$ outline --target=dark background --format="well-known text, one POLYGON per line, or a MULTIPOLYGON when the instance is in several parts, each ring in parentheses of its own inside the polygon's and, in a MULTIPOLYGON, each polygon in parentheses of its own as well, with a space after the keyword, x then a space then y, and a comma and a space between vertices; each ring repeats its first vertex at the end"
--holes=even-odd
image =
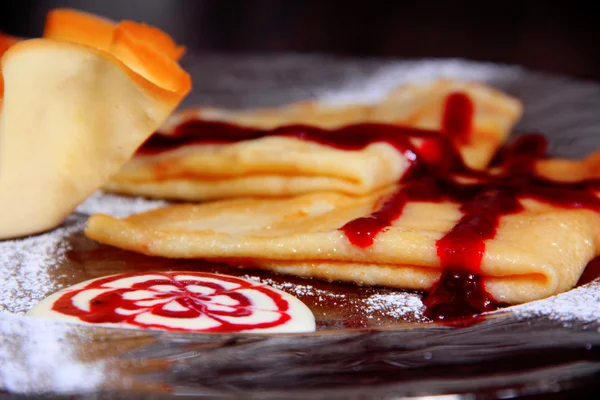
POLYGON ((188 47, 211 52, 317 52, 348 56, 409 58, 440 57, 454 57, 524 65, 533 69, 565 74, 585 79, 600 80, 600 1, 579 0, 558 2, 538 1, 384 1, 374 0, 352 1, 300 0, 107 0, 6 0, 0 2, 0 30, 17 35, 32 36, 41 34, 45 13, 48 9, 61 6, 78 8, 116 19, 133 19, 159 26, 188 47))

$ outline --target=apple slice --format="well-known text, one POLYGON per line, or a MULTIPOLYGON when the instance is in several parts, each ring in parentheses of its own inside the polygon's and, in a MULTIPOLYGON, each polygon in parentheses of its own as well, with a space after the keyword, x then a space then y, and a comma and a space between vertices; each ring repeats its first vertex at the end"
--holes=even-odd
POLYGON ((143 141, 157 129, 191 89, 190 77, 176 62, 175 45, 165 44, 165 34, 158 35, 153 28, 131 22, 115 24, 91 15, 70 10, 58 10, 49 15, 45 38, 13 42, 1 59, 4 89, 0 114, 0 240, 41 232, 59 225, 73 209, 109 179, 128 160, 143 141), (102 20, 102 40, 89 31, 97 28, 96 20, 102 20))

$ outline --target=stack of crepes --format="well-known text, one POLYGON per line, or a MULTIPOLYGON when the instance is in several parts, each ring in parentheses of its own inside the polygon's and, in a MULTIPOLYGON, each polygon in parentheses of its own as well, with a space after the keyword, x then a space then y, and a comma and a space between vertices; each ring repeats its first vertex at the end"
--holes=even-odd
POLYGON ((171 38, 159 30, 145 25, 126 21, 117 23, 73 10, 59 9, 49 13, 42 38, 28 40, 7 36, 1 37, 2 67, 0 142, 0 239, 15 237, 36 233, 55 227, 80 203, 101 186, 130 159, 136 150, 170 115, 191 88, 190 76, 176 62, 185 50, 176 45, 171 38))
MULTIPOLYGON (((427 156, 420 133, 443 136, 453 121, 446 113, 449 100, 455 99, 469 116, 468 132, 446 140, 465 165, 457 173, 443 172, 444 179, 464 185, 466 194, 480 179, 504 176, 503 187, 516 194, 509 186, 520 168, 509 161, 491 163, 522 113, 520 101, 480 83, 437 80, 429 83, 401 85, 379 103, 339 106, 310 102, 264 110, 236 111, 203 108, 184 111, 173 116, 105 186, 105 190, 132 195, 187 201, 209 201, 195 204, 178 204, 121 219, 105 215, 92 215, 85 230, 88 237, 103 243, 152 256, 207 259, 261 268, 285 274, 407 289, 429 290, 441 276, 443 267, 438 245, 441 239, 460 224, 480 224, 482 220, 462 221, 469 208, 452 198, 441 197, 407 202, 385 228, 358 247, 342 228, 353 222, 378 219, 390 198, 412 182, 406 174, 415 161, 427 156), (399 125, 413 129, 410 151, 403 151, 384 139, 347 149, 285 132, 302 130, 281 127, 298 124, 320 127, 320 135, 344 135, 354 128, 338 128, 359 123, 368 131, 366 122, 399 125), (218 129, 232 129, 245 130, 245 140, 218 140, 218 129), (216 139, 208 140, 200 133, 194 138, 194 130, 211 125, 216 139)), ((481 260, 474 273, 480 275, 488 292, 499 302, 515 304, 549 296, 573 288, 588 262, 599 254, 600 221, 597 211, 523 197, 518 199, 523 209, 503 215, 479 252, 481 260)), ((538 156, 533 162, 529 181, 559 181, 565 184, 595 177, 596 155, 581 161, 559 160, 538 156)))

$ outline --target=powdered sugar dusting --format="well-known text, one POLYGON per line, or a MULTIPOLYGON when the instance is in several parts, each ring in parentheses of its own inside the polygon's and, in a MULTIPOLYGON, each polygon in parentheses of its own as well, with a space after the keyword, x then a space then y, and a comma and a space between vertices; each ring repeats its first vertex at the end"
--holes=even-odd
POLYGON ((511 307, 505 310, 513 313, 520 318, 545 317, 555 320, 561 320, 566 321, 579 320, 589 322, 600 321, 600 281, 595 281, 567 292, 545 299, 511 307))
POLYGON ((427 320, 424 316, 424 307, 420 294, 413 292, 397 291, 380 288, 367 288, 357 291, 360 293, 364 291, 364 295, 348 294, 321 289, 309 284, 301 284, 289 282, 283 282, 251 275, 243 275, 245 279, 253 280, 287 292, 305 301, 309 300, 318 304, 326 304, 330 307, 341 306, 349 308, 370 320, 374 319, 381 325, 388 325, 391 319, 403 320, 420 321, 427 320))
MULTIPOLYGON (((63 225, 51 231, 22 239, 4 241, 0 241, 0 281, 2 285, 0 291, 0 312, 5 312, 22 314, 48 295, 62 288, 58 282, 63 278, 62 271, 59 267, 64 260, 65 254, 69 249, 68 236, 83 229, 85 222, 81 215, 74 214, 65 221, 63 225)), ((104 213, 118 217, 123 217, 134 213, 138 213, 165 205, 165 201, 126 197, 98 192, 93 195, 75 211, 82 214, 104 213)))
POLYGON ((316 288, 312 285, 308 284, 297 284, 289 282, 280 282, 267 278, 263 278, 251 275, 244 275, 243 278, 262 283, 293 294, 299 297, 316 297, 321 299, 328 298, 337 298, 341 299, 347 296, 344 294, 334 293, 324 290, 316 288))
POLYGON ((64 324, 58 324, 52 321, 31 318, 23 320, 15 316, 4 315, 0 320, 0 388, 11 392, 28 394, 44 392, 51 388, 53 393, 62 394, 88 392, 95 390, 104 380, 105 365, 101 362, 85 362, 80 360, 74 349, 79 348, 84 348, 84 342, 90 340, 86 335, 79 335, 75 326, 64 324))
POLYGON ((388 316, 395 318, 403 318, 410 314, 414 318, 423 319, 424 306, 420 295, 410 292, 397 292, 399 293, 387 294, 376 294, 369 297, 366 301, 365 313, 370 314, 375 312, 384 313, 388 316))
POLYGON ((142 212, 168 205, 167 201, 158 200, 154 200, 135 197, 128 197, 101 192, 99 191, 94 194, 77 208, 77 212, 85 214, 103 213, 120 218, 133 214, 142 212))
POLYGON ((70 234, 83 228, 83 223, 70 216, 61 227, 46 233, 18 240, 0 241, 0 280, 2 284, 0 290, 0 312, 23 313, 49 294, 61 288, 55 283, 59 277, 57 273, 57 266, 67 248, 64 238, 70 234))
POLYGON ((502 67, 496 64, 489 64, 481 63, 475 64, 461 60, 449 60, 441 64, 435 61, 429 62, 420 61, 403 63, 401 69, 396 62, 381 66, 372 74, 364 79, 347 82, 343 87, 332 90, 323 89, 316 97, 320 100, 333 104, 346 104, 355 102, 368 103, 379 101, 387 95, 390 89, 400 84, 425 82, 438 78, 450 78, 483 82, 491 82, 497 79, 499 75, 499 68, 503 69, 503 75, 505 79, 515 78, 524 72, 519 68, 511 66, 502 67))

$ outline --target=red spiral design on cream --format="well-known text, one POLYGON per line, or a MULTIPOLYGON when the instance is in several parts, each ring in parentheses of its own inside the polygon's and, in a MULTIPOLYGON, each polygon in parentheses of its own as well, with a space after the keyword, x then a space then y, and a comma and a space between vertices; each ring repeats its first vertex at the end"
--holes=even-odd
POLYGON ((82 287, 68 291, 57 299, 52 306, 52 311, 79 318, 83 322, 98 324, 125 324, 142 328, 153 328, 186 331, 221 332, 231 332, 273 328, 289 322, 292 317, 289 313, 290 305, 283 294, 265 285, 230 276, 197 272, 149 272, 117 275, 95 280, 82 287))

